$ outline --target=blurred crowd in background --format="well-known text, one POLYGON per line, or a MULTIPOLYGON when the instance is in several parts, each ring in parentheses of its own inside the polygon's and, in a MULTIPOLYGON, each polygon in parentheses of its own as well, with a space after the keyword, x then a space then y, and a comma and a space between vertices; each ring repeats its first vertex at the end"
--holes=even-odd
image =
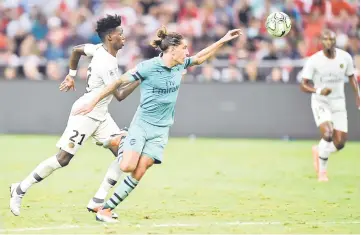
MULTIPOLYGON (((359 79, 360 53, 360 18, 359 1, 353 0, 50 0, 0 0, 0 79, 62 80, 68 72, 68 60, 73 46, 85 43, 101 43, 94 29, 97 20, 107 14, 118 14, 122 16, 122 24, 126 38, 126 45, 117 55, 120 68, 123 72, 135 66, 140 61, 160 54, 149 46, 149 42, 155 35, 156 30, 164 24, 169 30, 181 33, 188 39, 191 55, 219 39, 231 28, 242 28, 244 33, 240 39, 227 45, 210 61, 202 66, 190 69, 184 79, 191 82, 241 82, 245 81, 288 82, 299 82, 304 57, 311 55, 320 49, 319 35, 323 28, 329 28, 337 32, 337 47, 346 50, 353 56, 359 79), (264 26, 265 19, 272 11, 282 11, 289 15, 293 23, 291 32, 285 37, 274 39, 268 35, 264 26)), ((78 71, 77 79, 86 79, 86 70, 89 60, 82 58, 78 71)))

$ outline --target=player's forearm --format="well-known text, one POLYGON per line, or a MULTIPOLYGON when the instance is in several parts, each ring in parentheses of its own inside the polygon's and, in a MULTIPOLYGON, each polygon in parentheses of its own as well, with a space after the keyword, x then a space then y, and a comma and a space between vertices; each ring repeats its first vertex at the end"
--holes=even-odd
POLYGON ((350 76, 349 77, 349 81, 354 91, 355 95, 359 96, 359 89, 358 84, 354 75, 350 76))
POLYGON ((224 45, 224 43, 220 40, 216 42, 202 50, 195 55, 195 60, 193 63, 197 65, 201 64, 205 61, 207 60, 214 55, 216 51, 224 45))
POLYGON ((116 97, 119 102, 123 100, 128 96, 139 86, 140 82, 141 81, 137 81, 133 83, 128 85, 127 86, 123 88, 119 91, 116 92, 116 97))
POLYGON ((303 79, 300 86, 302 91, 303 91, 307 93, 316 93, 316 89, 312 86, 309 84, 307 79, 303 79))
POLYGON ((108 96, 112 94, 117 90, 120 85, 124 84, 126 83, 122 80, 122 76, 120 79, 113 82, 104 88, 102 92, 93 100, 93 103, 96 104, 103 99, 108 96))
POLYGON ((79 45, 74 47, 73 47, 71 55, 69 61, 69 68, 73 70, 75 70, 77 69, 80 58, 82 55, 86 55, 84 51, 84 45, 79 45))

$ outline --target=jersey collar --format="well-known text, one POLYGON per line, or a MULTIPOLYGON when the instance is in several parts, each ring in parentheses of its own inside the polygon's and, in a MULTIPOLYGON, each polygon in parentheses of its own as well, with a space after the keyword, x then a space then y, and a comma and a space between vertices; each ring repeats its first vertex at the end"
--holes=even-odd
POLYGON ((161 67, 171 70, 172 68, 167 67, 164 63, 164 61, 163 61, 161 56, 162 54, 162 53, 157 57, 158 63, 159 63, 161 67))

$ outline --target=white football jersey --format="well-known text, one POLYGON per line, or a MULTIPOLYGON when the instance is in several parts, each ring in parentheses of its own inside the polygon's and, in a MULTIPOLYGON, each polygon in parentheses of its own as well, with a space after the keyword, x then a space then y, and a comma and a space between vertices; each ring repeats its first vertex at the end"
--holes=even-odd
MULTIPOLYGON (((88 67, 87 76, 87 82, 86 93, 75 102, 73 106, 73 110, 84 104, 88 103, 92 100, 108 85, 119 78, 120 76, 118 69, 117 58, 108 53, 101 43, 97 45, 87 44, 84 49, 84 52, 89 56, 93 56, 93 57, 88 67)), ((105 120, 106 115, 108 112, 108 106, 112 100, 113 95, 109 95, 99 102, 93 110, 86 115, 96 120, 102 121, 105 120)))
POLYGON ((353 61, 351 55, 347 52, 336 48, 336 54, 335 58, 331 59, 327 58, 324 54, 322 50, 312 55, 308 60, 305 65, 303 69, 303 73, 302 78, 312 80, 315 88, 329 88, 333 90, 327 97, 313 93, 312 96, 313 99, 332 102, 334 100, 345 99, 344 86, 345 78, 354 74, 354 68, 353 61))

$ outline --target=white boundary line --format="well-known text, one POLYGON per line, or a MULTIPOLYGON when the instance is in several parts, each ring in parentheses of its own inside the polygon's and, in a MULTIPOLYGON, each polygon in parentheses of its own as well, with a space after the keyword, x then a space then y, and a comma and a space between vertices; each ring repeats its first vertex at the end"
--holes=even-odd
MULTIPOLYGON (((137 228, 147 228, 154 227, 152 228, 163 227, 199 227, 220 226, 224 226, 228 227, 237 226, 246 226, 246 225, 250 226, 254 225, 258 226, 277 225, 287 225, 285 226, 294 225, 325 225, 348 224, 360 224, 360 221, 332 221, 310 222, 261 222, 251 221, 247 222, 236 221, 232 222, 225 222, 203 223, 163 223, 159 224, 155 223, 151 224, 138 224, 134 225, 126 224, 118 223, 120 224, 111 224, 116 225, 132 227, 133 226, 137 228)), ((98 225, 65 225, 50 227, 32 227, 26 228, 4 229, 0 229, 0 233, 17 232, 35 231, 50 230, 65 230, 74 229, 108 227, 108 224, 101 223, 98 225)))

